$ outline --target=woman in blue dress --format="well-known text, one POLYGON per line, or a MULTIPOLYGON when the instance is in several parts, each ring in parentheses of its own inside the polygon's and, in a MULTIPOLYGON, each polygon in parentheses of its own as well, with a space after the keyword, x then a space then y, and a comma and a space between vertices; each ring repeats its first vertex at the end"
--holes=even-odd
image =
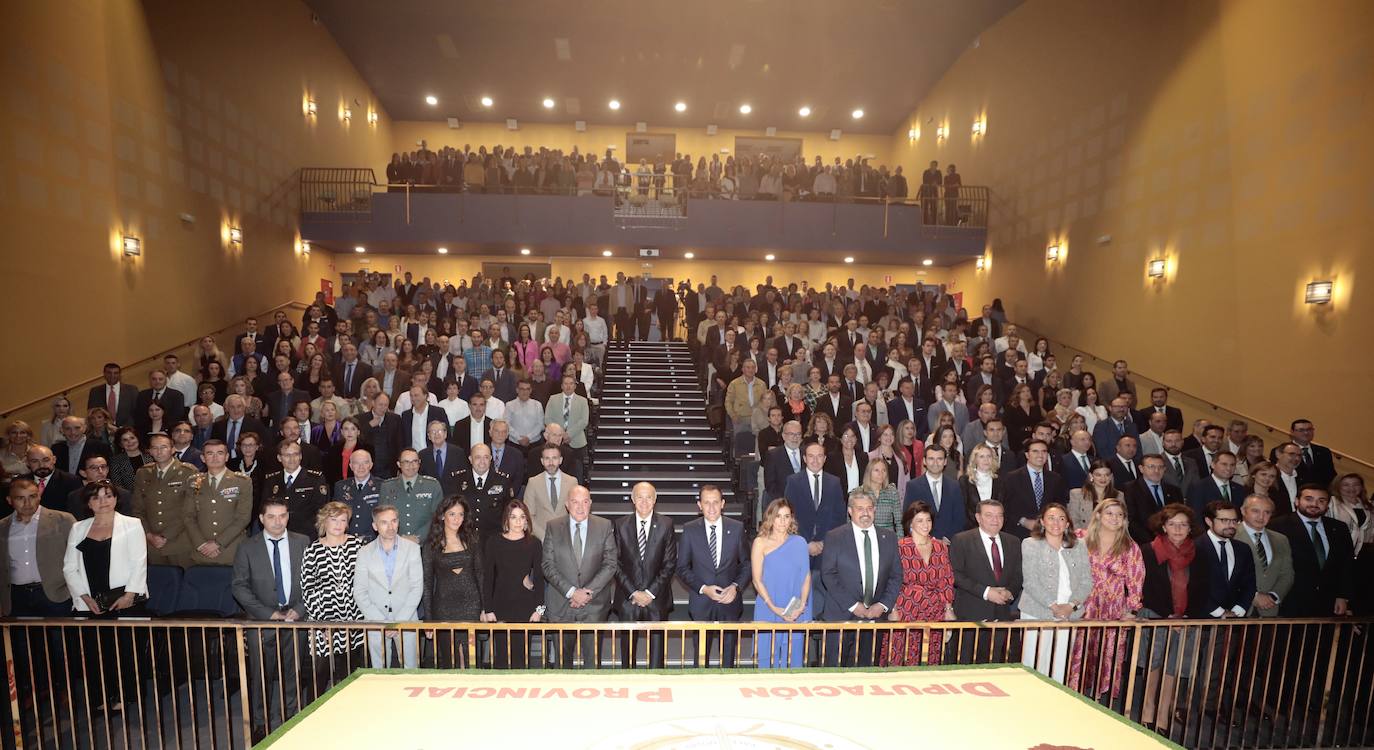
MULTIPOLYGON (((797 534, 797 525, 790 502, 780 497, 773 501, 766 510, 751 551, 752 571, 756 594, 754 620, 758 622, 789 623, 803 623, 812 621, 810 556, 807 541, 797 534), (788 614, 789 604, 795 599, 798 605, 788 614)), ((777 632, 760 630, 756 636, 757 657, 759 668, 799 668, 803 666, 805 645, 808 635, 804 632, 777 632)))

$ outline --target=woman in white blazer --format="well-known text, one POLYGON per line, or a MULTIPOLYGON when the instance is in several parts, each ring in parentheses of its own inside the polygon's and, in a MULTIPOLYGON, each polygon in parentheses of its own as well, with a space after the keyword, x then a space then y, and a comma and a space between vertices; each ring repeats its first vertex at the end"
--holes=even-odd
MULTIPOLYGON (((73 525, 64 557, 63 573, 78 615, 102 618, 147 616, 144 605, 147 594, 147 550, 145 532, 139 519, 116 513, 117 495, 112 482, 102 480, 83 486, 79 496, 94 515, 73 525)), ((141 661, 141 650, 130 632, 118 632, 113 628, 100 628, 97 637, 83 642, 79 661, 86 666, 84 678, 91 706, 110 712, 121 711, 124 696, 135 696, 136 686, 131 678, 141 670, 130 668, 134 661, 141 661), (122 674, 127 678, 122 685, 118 676, 122 674), (98 665, 100 675, 92 674, 98 665)))

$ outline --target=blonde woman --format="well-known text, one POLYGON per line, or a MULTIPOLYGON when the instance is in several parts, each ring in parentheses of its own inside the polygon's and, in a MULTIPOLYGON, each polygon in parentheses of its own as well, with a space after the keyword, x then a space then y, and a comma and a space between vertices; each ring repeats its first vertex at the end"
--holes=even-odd
POLYGON ((976 524, 975 514, 979 503, 984 500, 1001 498, 1001 483, 998 477, 998 462, 995 452, 983 441, 977 445, 970 451, 968 459, 968 471, 960 480, 960 488, 965 502, 966 526, 972 529, 976 524))
POLYGON ((7 426, 5 434, 5 447, 0 453, 0 465, 10 476, 17 476, 30 473, 26 462, 28 449, 33 445, 33 432, 31 427, 25 422, 21 420, 14 420, 7 426))
MULTIPOLYGON (((756 595, 754 621, 769 623, 803 623, 812 621, 810 557, 806 540, 797 533, 797 525, 790 502, 779 497, 767 506, 751 551, 751 566, 756 595)), ((756 635, 757 660, 760 668, 799 668, 803 666, 804 648, 808 637, 803 633, 761 631, 756 635)))
POLYGON ((71 401, 65 396, 57 396, 51 403, 51 418, 44 420, 40 423, 39 441, 41 445, 50 447, 60 440, 64 440, 61 430, 62 420, 71 415, 71 401))
MULTIPOLYGON (((1092 581, 1091 593, 1082 606, 1082 618, 1088 620, 1132 621, 1141 607, 1145 568, 1141 551, 1128 532, 1127 505, 1117 496, 1100 501, 1094 510, 1084 540, 1087 551, 1092 581)), ((1112 629, 1102 630, 1094 628, 1088 632, 1086 638, 1074 638, 1066 686, 1095 699, 1110 691, 1113 700, 1119 697, 1124 677, 1127 649, 1128 631, 1112 629)))
MULTIPOLYGON (((318 511, 316 521, 317 538, 304 550, 300 576, 301 593, 305 604, 306 620, 328 622, 354 622, 364 618, 355 598, 353 585, 358 553, 365 541, 348 533, 352 512, 348 505, 337 501, 327 503, 318 511)), ((315 685, 322 691, 351 672, 351 666, 361 663, 362 629, 331 629, 310 631, 309 648, 315 668, 315 685)))

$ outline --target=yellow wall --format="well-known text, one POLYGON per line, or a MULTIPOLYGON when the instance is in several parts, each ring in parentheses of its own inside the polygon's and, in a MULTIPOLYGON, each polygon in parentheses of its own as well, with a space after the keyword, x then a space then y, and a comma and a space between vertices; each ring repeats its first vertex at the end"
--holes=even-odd
MULTIPOLYGON (((662 259, 653 261, 652 276, 709 283, 710 274, 716 274, 721 287, 744 285, 752 287, 771 274, 779 285, 805 279, 813 286, 823 287, 825 283, 844 284, 847 278, 854 278, 857 285, 878 285, 926 283, 939 284, 951 275, 949 270, 933 268, 925 275, 909 266, 868 264, 768 263, 720 261, 694 261, 662 259)), ((433 280, 457 283, 461 279, 470 279, 480 271, 483 262, 510 264, 521 262, 550 263, 553 276, 579 280, 584 272, 596 278, 603 274, 612 280, 619 271, 633 276, 644 272, 639 259, 548 257, 531 256, 514 259, 510 255, 490 256, 452 256, 367 253, 368 264, 359 265, 356 257, 338 256, 337 272, 351 272, 364 268, 381 273, 395 273, 395 266, 400 264, 402 273, 410 271, 416 281, 427 276, 433 280)))
POLYGON ((1367 127, 1374 118, 1374 4, 1358 0, 1295 4, 1275 0, 1102 3, 1091 0, 1030 0, 983 34, 979 46, 966 52, 893 136, 895 156, 914 177, 929 159, 955 163, 994 191, 987 272, 962 264, 953 274, 972 311, 995 295, 1005 298, 1012 318, 1109 359, 1122 356, 1156 379, 1283 428, 1296 416, 1316 420, 1319 441, 1364 459, 1374 458, 1374 360, 1368 353, 1374 300, 1356 285, 1374 278, 1374 211, 1370 211, 1374 150, 1367 127), (1320 309, 1302 303, 1303 286, 1319 277, 1336 281, 1336 302, 1320 309), (1169 259, 1169 275, 1164 283, 1147 281, 1144 264, 1153 256, 1169 259), (1057 239, 1067 251, 1061 264, 1047 264, 1044 249, 1057 239), (974 140, 970 125, 977 114, 986 116, 987 135, 974 140), (938 143, 930 119, 949 123, 951 137, 938 143), (906 129, 920 125, 921 138, 909 142, 906 129))
POLYGON ((20 2, 0 4, 0 27, 8 32, 3 56, 4 116, 0 118, 0 225, 6 226, 5 305, 11 312, 5 351, 25 355, 27 366, 6 367, 0 375, 0 409, 5 410, 99 374, 105 360, 130 362, 290 300, 308 299, 330 273, 330 253, 297 254, 296 169, 303 165, 381 163, 389 152, 390 126, 384 112, 378 125, 367 125, 368 88, 323 28, 311 24, 308 7, 293 0, 248 0, 227 4, 148 0, 66 0, 52 3, 20 2), (122 231, 143 238, 143 256, 128 260, 118 247, 122 231), (364 102, 346 128, 337 115, 344 97, 364 102), (228 223, 241 225, 246 241, 240 250, 227 246, 228 223), (302 115, 306 93, 316 96, 320 114, 312 119, 302 115), (194 224, 180 221, 182 212, 195 216, 194 224))
MULTIPOLYGON (((603 154, 609 145, 615 144, 617 157, 623 159, 626 147, 626 135, 635 129, 631 126, 606 126, 589 124, 586 132, 577 132, 572 122, 547 124, 521 122, 518 131, 508 131, 503 123, 463 123, 462 129, 452 130, 443 122, 399 121, 393 124, 392 151, 415 151, 415 142, 424 139, 434 151, 443 146, 461 147, 468 143, 474 151, 484 144, 490 150, 494 145, 513 146, 519 150, 528 145, 536 149, 541 146, 569 151, 575 146, 582 153, 603 154)), ((843 134, 838 141, 829 140, 829 132, 786 132, 779 130, 776 137, 802 138, 802 152, 809 163, 819 154, 827 164, 837 156, 843 159, 873 155, 874 164, 891 164, 892 139, 888 136, 843 134)), ((728 154, 720 154, 720 148, 728 148, 733 155, 736 136, 764 137, 764 130, 738 130, 720 129, 716 136, 708 136, 704 128, 684 128, 649 124, 648 133, 676 133, 676 152, 692 155, 694 162, 704 155, 709 160, 712 153, 719 154, 723 162, 728 154)))

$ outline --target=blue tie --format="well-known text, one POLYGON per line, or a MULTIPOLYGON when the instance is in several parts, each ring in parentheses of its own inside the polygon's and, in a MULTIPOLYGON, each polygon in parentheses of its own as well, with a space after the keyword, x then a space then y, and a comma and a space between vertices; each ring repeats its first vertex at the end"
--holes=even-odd
POLYGON ((1044 490, 1042 476, 1042 472, 1032 472, 1033 484, 1033 488, 1037 509, 1040 508, 1043 502, 1043 496, 1044 490))
POLYGON ((435 451, 436 472, 441 478, 443 474, 444 464, 444 451, 441 449, 435 451))
POLYGON ((273 568, 278 606, 284 606, 287 604, 281 557, 279 543, 284 539, 269 539, 273 546, 273 568))
POLYGON ((1162 509, 1164 506, 1164 501, 1161 494, 1160 486, 1156 484, 1151 485, 1153 493, 1157 503, 1158 507, 1162 509))

